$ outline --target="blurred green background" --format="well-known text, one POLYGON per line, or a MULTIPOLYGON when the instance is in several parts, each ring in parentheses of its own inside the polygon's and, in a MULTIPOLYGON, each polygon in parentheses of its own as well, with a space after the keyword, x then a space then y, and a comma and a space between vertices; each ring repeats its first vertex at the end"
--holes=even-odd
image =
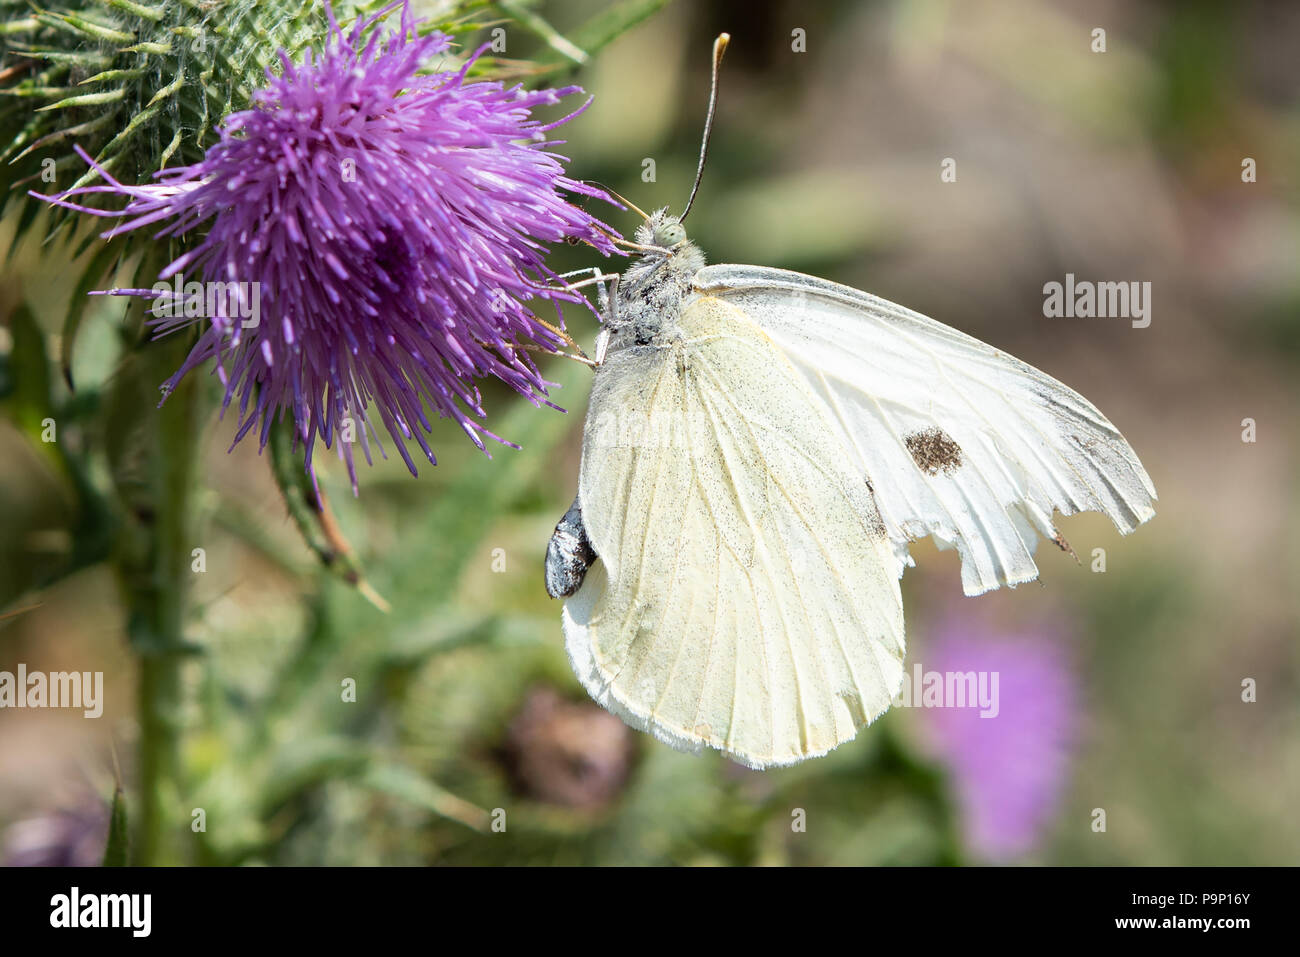
MULTIPOLYGON (((412 480, 397 456, 361 472, 358 498, 333 454, 317 454, 328 498, 387 614, 317 566, 252 440, 227 453, 235 423, 201 416, 194 546, 206 549, 206 571, 193 577, 185 637, 182 779, 174 859, 201 863, 340 864, 503 863, 853 864, 1005 861, 1059 864, 1290 864, 1300 856, 1300 508, 1300 204, 1300 9, 1293 4, 1013 2, 670 3, 572 74, 596 102, 563 132, 572 175, 606 182, 645 209, 685 202, 699 149, 713 35, 731 33, 710 160, 689 230, 711 260, 789 267, 868 290, 944 321, 1036 365, 1091 398, 1137 449, 1159 492, 1156 519, 1123 541, 1099 515, 1071 517, 1060 526, 1082 560, 1041 548, 1042 583, 964 599, 956 555, 919 542, 903 584, 911 666, 943 637, 1009 636, 1065 646, 1072 688, 1059 780, 1031 840, 1009 850, 980 845, 955 762, 935 755, 923 709, 896 709, 830 756, 788 769, 750 773, 716 755, 679 755, 589 703, 567 666, 556 605, 541 587, 544 546, 574 493, 589 370, 548 359, 563 414, 521 404, 505 389, 487 388, 490 428, 524 447, 481 456, 454 427, 434 430, 440 464, 412 480), (1152 282, 1152 323, 1043 317, 1043 284, 1077 278, 1152 282), (956 159, 956 182, 940 181, 943 159, 956 159), (191 831, 191 809, 205 810, 206 831, 191 831), (1256 160, 1257 182, 1242 182, 1244 158, 1256 160), (1257 442, 1242 442, 1244 418, 1256 420, 1257 442), (1092 571, 1094 548, 1106 549, 1106 572, 1092 571), (1106 53, 1091 52, 1097 27, 1106 29, 1106 53), (356 680, 356 703, 340 700, 347 678, 356 680), (1241 700, 1246 678, 1258 685, 1254 703, 1241 700)), ((134 780, 136 669, 111 556, 131 527, 85 511, 76 483, 105 484, 105 450, 125 444, 106 385, 131 375, 149 412, 173 356, 154 369, 124 357, 124 303, 94 299, 86 306, 69 394, 51 358, 47 373, 65 445, 89 466, 75 475, 23 427, 11 382, 23 337, 39 336, 53 358, 78 272, 65 247, 26 236, 0 270, 0 355, 6 357, 0 463, 0 670, 103 670, 107 705, 98 721, 59 711, 0 711, 0 824, 8 858, 98 860, 115 778, 134 780), (79 550, 90 563, 62 575, 79 550)), ((598 3, 527 4, 564 32, 597 12, 598 3)), ((541 41, 507 23, 511 57, 534 57, 541 41)), ((593 264, 585 250, 561 248, 551 262, 559 271, 593 264)), ((566 309, 572 334, 590 345, 595 319, 566 309)), ((629 235, 637 217, 612 211, 607 218, 629 235)))

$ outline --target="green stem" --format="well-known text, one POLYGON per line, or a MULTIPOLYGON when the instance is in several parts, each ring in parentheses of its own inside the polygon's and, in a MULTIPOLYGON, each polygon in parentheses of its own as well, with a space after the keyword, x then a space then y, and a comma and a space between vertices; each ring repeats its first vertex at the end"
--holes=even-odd
POLYGON ((140 661, 139 694, 138 706, 141 736, 139 746, 139 783, 140 799, 138 829, 136 841, 136 863, 145 866, 174 863, 169 822, 177 819, 169 811, 179 798, 177 784, 179 776, 179 726, 175 709, 179 702, 179 677, 173 662, 159 657, 142 657, 140 661))
MULTIPOLYGON (((140 533, 138 561, 127 560, 130 639, 139 661, 138 713, 140 732, 138 751, 139 812, 136 839, 136 863, 142 865, 183 864, 185 825, 189 812, 182 804, 185 793, 182 764, 183 698, 181 666, 193 649, 184 641, 184 626, 192 569, 192 549, 196 546, 192 516, 198 428, 199 393, 193 380, 182 383, 159 410, 150 409, 143 423, 148 438, 145 488, 150 492, 133 509, 140 533)), ((174 367, 175 349, 147 346, 146 376, 163 366, 174 367)))

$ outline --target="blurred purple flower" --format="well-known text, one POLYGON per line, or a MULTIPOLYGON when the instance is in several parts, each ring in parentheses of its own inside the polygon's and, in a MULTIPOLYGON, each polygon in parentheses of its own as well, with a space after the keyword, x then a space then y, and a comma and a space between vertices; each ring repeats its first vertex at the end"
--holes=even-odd
POLYGON ((70 191, 51 200, 95 215, 124 217, 105 237, 163 222, 159 237, 179 236, 207 224, 204 240, 161 271, 160 281, 198 270, 209 288, 111 291, 155 298, 153 323, 159 335, 204 318, 209 324, 185 363, 163 387, 164 398, 184 375, 213 357, 225 391, 222 414, 237 396, 240 424, 232 446, 257 424, 263 445, 274 417, 292 414, 310 472, 316 437, 338 448, 356 485, 349 431, 355 432, 369 463, 378 416, 413 474, 417 471, 405 441, 413 438, 430 462, 437 462, 426 441, 430 410, 455 420, 481 450, 484 436, 509 444, 486 430, 477 378, 496 377, 539 406, 548 386, 522 344, 556 349, 563 340, 522 304, 531 298, 583 302, 544 265, 544 244, 575 238, 610 253, 612 229, 569 201, 566 193, 606 198, 604 192, 564 176, 563 158, 546 150, 546 134, 576 114, 548 124, 531 118, 533 108, 557 103, 580 88, 529 91, 495 82, 466 82, 468 63, 457 71, 418 75, 420 68, 449 49, 450 38, 437 32, 420 37, 408 4, 402 4, 401 27, 384 37, 375 22, 395 8, 396 3, 344 33, 333 17, 324 52, 296 67, 282 52, 283 74, 254 96, 254 108, 229 116, 201 163, 159 172, 156 185, 128 186, 99 170, 107 184, 70 191), (97 192, 127 196, 129 204, 116 213, 72 205, 67 196, 97 192), (201 308, 217 283, 247 283, 213 309, 201 308))
POLYGON ((0 857, 0 867, 44 867, 59 866, 86 867, 100 864, 104 855, 110 813, 103 803, 88 799, 79 806, 55 810, 40 816, 15 822, 6 829, 3 838, 3 853, 0 857))
POLYGON ((978 707, 927 708, 920 712, 927 744, 949 770, 963 830, 970 847, 982 857, 1005 860, 1030 850, 1056 809, 1068 775, 1070 752, 1077 726, 1078 693, 1070 657, 1059 637, 1002 636, 982 626, 952 619, 925 649, 924 670, 945 673, 985 672, 998 674, 996 716, 982 717, 978 707))

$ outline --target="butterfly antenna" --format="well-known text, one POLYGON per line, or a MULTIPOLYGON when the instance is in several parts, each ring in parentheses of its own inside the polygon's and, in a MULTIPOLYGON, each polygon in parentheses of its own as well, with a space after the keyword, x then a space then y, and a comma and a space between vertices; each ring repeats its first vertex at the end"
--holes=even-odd
POLYGON ((644 219, 649 219, 648 215, 632 202, 610 187, 597 181, 591 180, 585 180, 584 182, 602 189, 616 198, 630 208, 644 219))
POLYGON ((729 34, 723 32, 715 39, 713 51, 711 91, 696 177, 688 201, 679 221, 684 221, 691 208, 699 188, 704 170, 715 112, 719 81, 719 73, 722 59, 730 39, 729 34))

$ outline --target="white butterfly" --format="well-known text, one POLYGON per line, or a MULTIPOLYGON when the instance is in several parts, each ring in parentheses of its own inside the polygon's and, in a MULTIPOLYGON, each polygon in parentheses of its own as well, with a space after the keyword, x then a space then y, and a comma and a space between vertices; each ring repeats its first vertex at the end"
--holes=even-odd
POLYGON ((875 296, 799 273, 748 265, 707 265, 677 218, 660 209, 635 234, 643 255, 616 281, 607 303, 584 439, 578 494, 547 547, 547 592, 564 599, 563 626, 570 662, 591 697, 627 722, 680 749, 716 748, 753 769, 793 763, 829 752, 886 710, 899 692, 903 676, 904 632, 899 582, 912 540, 927 536, 960 553, 964 591, 971 595, 1037 578, 1033 554, 1040 534, 1067 548, 1052 522, 1053 512, 1103 511, 1124 534, 1153 517, 1154 486, 1124 437, 1089 401, 1046 374, 957 330, 875 296))

